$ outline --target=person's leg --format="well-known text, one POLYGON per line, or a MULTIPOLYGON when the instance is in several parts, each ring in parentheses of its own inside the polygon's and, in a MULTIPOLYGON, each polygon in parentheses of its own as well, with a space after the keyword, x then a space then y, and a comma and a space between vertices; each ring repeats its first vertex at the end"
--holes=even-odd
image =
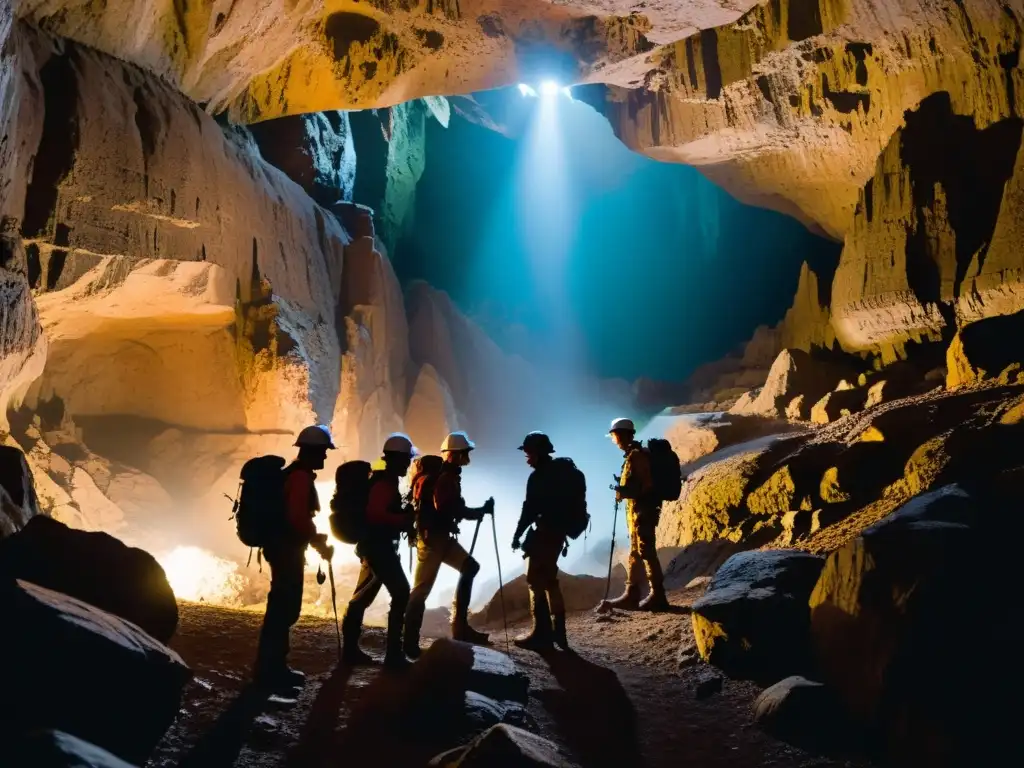
POLYGON ((365 612, 379 593, 381 581, 375 573, 370 562, 365 556, 361 556, 361 566, 355 589, 345 611, 342 621, 342 632, 344 645, 343 660, 350 664, 361 664, 372 663, 373 659, 358 646, 365 612))
POLYGON ((385 664, 389 666, 399 667, 408 666, 408 660, 403 652, 402 634, 404 626, 405 613, 409 602, 410 588, 398 554, 391 542, 382 542, 373 547, 368 555, 375 573, 389 593, 391 601, 388 617, 385 664))
POLYGON ((303 676, 289 671, 287 665, 290 629, 300 617, 304 578, 304 548, 291 547, 282 549, 272 549, 263 553, 271 572, 271 587, 268 594, 266 612, 261 630, 254 676, 259 681, 271 683, 299 682, 303 676))
POLYGON ((417 561, 413 586, 406 611, 403 644, 405 654, 411 658, 417 658, 420 654, 419 642, 426 602, 435 583, 442 561, 444 553, 443 547, 432 546, 421 538, 417 545, 417 561))
POLYGON ((629 553, 627 563, 627 572, 624 592, 617 598, 607 601, 609 606, 626 610, 634 610, 639 607, 640 597, 640 584, 642 579, 643 567, 639 553, 640 543, 637 528, 635 514, 628 505, 626 518, 629 537, 629 553))
POLYGON ((557 586, 557 560, 563 545, 563 539, 542 529, 535 530, 527 563, 527 582, 530 592, 533 623, 532 631, 527 635, 516 638, 515 642, 519 647, 540 651, 550 649, 553 632, 548 594, 553 584, 557 586))
POLYGON ((665 593, 662 569, 657 555, 656 538, 657 514, 652 510, 640 518, 637 525, 638 557, 643 563, 650 586, 650 593, 638 606, 641 610, 656 611, 663 611, 668 610, 670 606, 665 593))
POLYGON ((443 562, 459 571, 460 575, 455 594, 452 610, 452 637, 457 640, 479 644, 487 644, 489 639, 487 634, 475 630, 468 624, 468 613, 471 600, 473 582, 480 569, 478 561, 471 557, 456 539, 451 538, 446 546, 443 562))

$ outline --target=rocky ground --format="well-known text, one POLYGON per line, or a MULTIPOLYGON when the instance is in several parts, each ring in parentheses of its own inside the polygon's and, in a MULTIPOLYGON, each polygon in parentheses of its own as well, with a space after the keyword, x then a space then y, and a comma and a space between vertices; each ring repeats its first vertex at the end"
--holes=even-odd
MULTIPOLYGON (((560 745, 583 766, 676 766, 681 760, 704 766, 840 766, 860 763, 820 759, 771 739, 753 726, 750 706, 759 689, 750 683, 724 680, 709 667, 679 653, 693 633, 686 607, 698 594, 678 590, 671 597, 679 612, 662 615, 580 613, 570 618, 570 633, 579 654, 552 653, 546 658, 511 647, 514 660, 531 681, 527 726, 560 745)), ((260 622, 260 614, 182 603, 180 628, 172 644, 196 673, 185 694, 180 715, 149 762, 150 767, 232 764, 262 766, 358 764, 364 759, 388 766, 420 766, 440 750, 439 745, 384 732, 368 722, 378 702, 397 691, 401 676, 376 669, 335 670, 336 636, 332 622, 304 617, 296 630, 292 662, 310 675, 306 687, 295 703, 264 701, 243 692, 260 622)), ((383 640, 380 630, 369 630, 363 644, 379 654, 383 640)), ((504 641, 499 627, 496 647, 503 649, 504 641)), ((525 629, 522 624, 510 628, 510 636, 525 629)))

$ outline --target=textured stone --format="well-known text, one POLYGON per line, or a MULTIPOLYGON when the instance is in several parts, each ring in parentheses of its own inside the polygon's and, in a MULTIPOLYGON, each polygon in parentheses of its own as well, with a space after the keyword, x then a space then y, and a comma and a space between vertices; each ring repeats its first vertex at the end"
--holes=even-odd
POLYGON ((130 623, 73 598, 23 581, 5 581, 0 587, 0 613, 4 618, 5 631, 0 634, 0 655, 9 661, 0 667, 0 688, 3 692, 5 716, 0 726, 4 744, 15 734, 42 726, 64 730, 103 748, 125 760, 142 763, 178 714, 182 689, 192 675, 179 656, 130 623))
POLYGON ((39 768, 134 768, 130 764, 111 754, 107 751, 67 733, 50 729, 33 731, 0 747, 0 761, 14 768, 21 766, 35 766, 39 768))
POLYGON ((126 545, 106 533, 78 531, 45 516, 36 516, 18 533, 0 542, 0 580, 22 579, 81 600, 133 623, 161 642, 168 642, 176 630, 178 619, 177 603, 163 570, 150 553, 126 545))
POLYGON ((747 548, 762 546, 774 540, 776 546, 800 546, 816 551, 831 551, 911 498, 947 478, 973 477, 981 481, 1005 469, 1024 465, 1024 452, 1019 433, 1019 414, 1024 391, 1019 385, 976 390, 937 391, 884 403, 806 434, 787 435, 771 441, 751 443, 690 473, 679 502, 664 507, 658 531, 660 547, 671 547, 723 538, 747 548))
POLYGON ((23 529, 32 518, 40 514, 39 503, 30 469, 23 452, 17 447, 2 445, 0 449, 0 541, 23 529))
POLYGON ((946 354, 947 364, 946 386, 950 389, 987 380, 997 380, 1003 383, 1024 383, 1024 353, 1019 344, 1011 343, 1011 339, 1020 339, 1024 330, 1024 309, 1016 314, 992 317, 969 324, 959 330, 950 343, 946 354))
POLYGON ((925 758, 929 765, 945 766, 990 763, 1002 725, 1003 703, 1010 690, 997 649, 1012 620, 1003 614, 1013 568, 1010 547, 1021 527, 1014 519, 1015 480, 994 494, 995 483, 970 480, 981 495, 974 497, 953 484, 918 497, 832 554, 810 599, 812 636, 820 673, 859 725, 870 730, 894 762, 925 758), (949 630, 949 607, 956 606, 958 626, 969 629, 969 635, 949 630), (965 574, 986 573, 986 588, 979 590, 965 574), (1004 541, 986 540, 994 533, 1004 541))
POLYGON ((799 747, 820 752, 835 751, 850 741, 850 729, 847 716, 835 694, 822 684, 799 676, 790 676, 776 683, 760 693, 754 703, 754 719, 758 726, 774 737, 799 747))
POLYGON ((734 405, 729 412, 741 415, 758 415, 774 418, 787 418, 792 413, 798 413, 802 419, 810 418, 810 407, 826 393, 832 391, 849 371, 846 366, 814 358, 805 351, 785 349, 778 355, 769 372, 767 381, 755 397, 734 405), (799 396, 803 396, 801 408, 791 408, 793 401, 799 396))
POLYGON ((772 551, 738 553, 730 557, 715 573, 704 595, 692 604, 692 619, 695 639, 701 657, 733 678, 752 679, 763 682, 806 671, 812 666, 809 639, 810 614, 806 604, 824 564, 824 558, 801 551, 776 550, 772 551))

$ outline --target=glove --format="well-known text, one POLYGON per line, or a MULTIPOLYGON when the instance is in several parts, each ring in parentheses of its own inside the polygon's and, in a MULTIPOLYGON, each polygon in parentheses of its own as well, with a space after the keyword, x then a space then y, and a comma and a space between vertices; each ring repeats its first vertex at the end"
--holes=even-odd
POLYGON ((491 497, 484 503, 484 515, 489 514, 493 515, 494 513, 495 501, 493 497, 491 497))
POLYGON ((521 546, 521 541, 517 535, 512 542, 511 547, 513 551, 519 550, 521 546))

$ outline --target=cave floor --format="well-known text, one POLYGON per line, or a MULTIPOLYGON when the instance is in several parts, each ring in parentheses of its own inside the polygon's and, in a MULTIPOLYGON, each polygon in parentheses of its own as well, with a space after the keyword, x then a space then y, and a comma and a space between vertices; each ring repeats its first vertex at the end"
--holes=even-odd
MULTIPOLYGON (((689 617, 683 611, 657 616, 616 612, 608 618, 590 612, 569 617, 569 633, 578 655, 553 653, 544 657, 512 647, 512 657, 531 680, 528 715, 537 731, 566 749, 582 767, 657 768, 683 764, 703 766, 763 766, 819 768, 867 765, 861 761, 824 760, 766 737, 752 722, 751 704, 759 689, 753 684, 724 680, 720 691, 699 699, 696 688, 715 674, 704 663, 680 667, 677 658, 681 643, 692 641, 689 617)), ((377 668, 335 672, 336 638, 333 622, 304 616, 293 634, 292 665, 306 672, 309 680, 295 704, 262 700, 243 693, 262 615, 183 602, 179 630, 172 644, 194 670, 178 719, 150 759, 149 766, 324 766, 351 765, 422 766, 440 750, 437 744, 414 743, 377 722, 369 725, 363 719, 379 700, 395 694, 396 677, 377 668)), ((382 653, 383 635, 379 629, 368 629, 362 645, 377 656, 382 653)), ((693 596, 679 591, 670 596, 674 605, 685 605, 693 596)), ((504 639, 498 627, 496 648, 504 651, 504 639)), ((525 629, 520 625, 510 629, 510 636, 525 629)))

